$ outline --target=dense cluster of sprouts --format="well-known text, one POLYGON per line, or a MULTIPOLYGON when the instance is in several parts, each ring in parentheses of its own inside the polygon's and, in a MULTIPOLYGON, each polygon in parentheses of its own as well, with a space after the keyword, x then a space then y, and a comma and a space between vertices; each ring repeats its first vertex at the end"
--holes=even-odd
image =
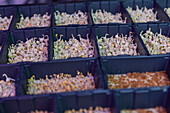
MULTIPOLYGON (((94 55, 94 48, 91 43, 88 36, 88 33, 86 38, 81 38, 81 36, 79 33, 78 37, 79 35, 79 40, 76 39, 73 35, 72 33, 72 38, 71 38, 67 41, 60 38, 63 36, 64 35, 60 35, 60 37, 57 41, 54 42, 54 55, 53 59, 66 59, 72 57, 93 57, 94 55)), ((56 34, 56 39, 58 36, 58 34, 56 34)))
POLYGON ((8 30, 13 17, 12 15, 9 17, 11 18, 9 18, 5 16, 3 19, 3 16, 2 18, 0 14, 0 30, 8 30))
POLYGON ((40 110, 42 111, 36 110, 35 111, 27 112, 28 113, 55 113, 53 112, 44 111, 40 110))
POLYGON ((139 9, 138 5, 137 7, 136 5, 136 10, 133 10, 132 7, 130 7, 128 6, 127 10, 129 13, 133 21, 133 22, 137 23, 144 22, 154 21, 158 21, 157 16, 157 12, 154 13, 153 8, 151 9, 147 9, 146 7, 139 9))
POLYGON ((93 8, 92 10, 92 14, 93 20, 95 24, 100 24, 115 23, 126 23, 126 19, 127 19, 126 17, 124 21, 122 18, 122 14, 120 13, 116 13, 115 15, 110 12, 108 12, 104 10, 103 11, 101 10, 96 10, 95 14, 93 11, 93 8))
POLYGON ((95 89, 95 85, 94 78, 91 73, 87 73, 87 76, 84 76, 81 72, 77 71, 77 75, 74 77, 73 77, 69 74, 63 74, 63 73, 50 75, 49 77, 47 74, 45 79, 41 78, 37 80, 36 81, 34 74, 28 81, 28 90, 27 94, 43 94, 52 93, 69 92, 75 91, 90 90, 95 89), (50 80, 49 78, 50 76, 50 80))
POLYGON ((16 90, 15 85, 15 80, 11 78, 10 78, 5 74, 1 75, 6 77, 6 81, 2 80, 0 80, 0 98, 5 97, 11 97, 16 95, 15 88, 16 90))
POLYGON ((170 84, 170 80, 169 82, 168 76, 165 71, 159 71, 157 72, 152 72, 140 73, 136 72, 124 74, 108 75, 108 85, 109 89, 113 89, 128 88, 133 88, 150 87, 167 86, 169 86, 170 84))
POLYGON ((110 56, 125 55, 139 55, 139 53, 137 53, 137 43, 134 44, 134 38, 133 40, 132 35, 133 34, 129 33, 129 36, 125 35, 121 34, 123 35, 115 35, 115 37, 111 36, 110 38, 106 36, 110 35, 108 34, 107 33, 104 37, 98 38, 98 42, 97 40, 99 48, 99 49, 101 56, 110 56))
POLYGON ((121 112, 119 113, 167 113, 167 112, 165 108, 156 106, 155 108, 150 108, 140 109, 130 110, 132 109, 127 109, 121 110, 121 112))
POLYGON ((28 38, 26 42, 20 41, 15 45, 13 43, 8 49, 8 59, 9 63, 14 63, 28 61, 32 62, 47 61, 48 59, 48 45, 49 39, 48 35, 41 35, 44 37, 38 38, 34 37, 34 38, 29 39, 28 38))
POLYGON ((41 14, 34 14, 30 19, 29 17, 23 18, 25 17, 21 14, 20 22, 16 24, 16 28, 19 29, 20 28, 35 27, 46 27, 50 26, 51 22, 50 18, 51 20, 51 15, 50 15, 47 13, 49 12, 45 13, 42 17, 41 14))
POLYGON ((77 14, 76 12, 72 14, 69 14, 65 12, 60 13, 58 10, 55 12, 54 11, 55 22, 56 26, 61 25, 77 24, 81 25, 88 24, 88 17, 86 12, 82 13, 84 12, 81 11, 79 9, 77 14))
POLYGON ((164 35, 163 36, 161 31, 162 31, 160 28, 160 33, 153 33, 149 27, 149 31, 148 29, 143 35, 143 31, 141 31, 140 35, 149 52, 151 54, 165 54, 170 53, 170 37, 168 37, 164 35))
POLYGON ((89 107, 89 109, 82 109, 82 108, 76 111, 75 109, 69 110, 67 110, 63 113, 111 113, 110 108, 103 108, 98 106, 94 108, 93 107, 89 107))

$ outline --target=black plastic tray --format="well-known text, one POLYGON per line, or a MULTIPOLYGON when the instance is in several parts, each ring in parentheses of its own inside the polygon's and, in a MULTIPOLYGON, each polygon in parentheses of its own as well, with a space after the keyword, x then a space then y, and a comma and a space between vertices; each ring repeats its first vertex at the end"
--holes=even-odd
MULTIPOLYGON (((51 44, 50 48, 51 46, 50 50, 51 54, 50 56, 50 60, 53 60, 54 52, 54 41, 56 41, 59 39, 56 39, 56 34, 58 34, 58 38, 60 38, 60 35, 63 35, 62 39, 67 41, 71 38, 72 38, 71 34, 73 34, 75 38, 79 40, 79 37, 76 35, 80 34, 82 38, 86 38, 87 39, 86 35, 89 34, 88 36, 90 41, 94 48, 94 57, 97 57, 98 55, 97 47, 96 43, 97 43, 95 38, 92 32, 92 30, 91 26, 76 26, 70 27, 72 26, 67 27, 59 26, 61 27, 56 27, 52 28, 52 37, 50 43, 51 43, 50 46, 51 44)), ((71 57, 71 59, 87 59, 91 57, 89 57, 83 58, 79 57, 71 57)), ((68 59, 70 59, 69 57, 68 59)))
POLYGON ((53 95, 44 95, 40 96, 23 96, 7 99, 2 99, 2 102, 3 112, 0 113, 15 113, 19 112, 21 113, 25 113, 37 110, 39 110, 51 112, 55 112, 55 96, 53 95))
POLYGON ((121 110, 126 109, 135 109, 139 108, 142 109, 149 108, 153 108, 157 106, 161 106, 167 110, 167 113, 169 113, 170 111, 170 88, 168 91, 168 88, 151 88, 150 90, 148 89, 142 88, 144 89, 136 90, 129 89, 127 90, 116 90, 114 94, 116 102, 117 111, 119 111, 116 113, 120 113, 121 110))
MULTIPOLYGON (((124 8, 127 8, 128 6, 132 7, 133 10, 136 9, 137 4, 139 8, 145 7, 148 8, 154 8, 154 12, 157 12, 157 19, 160 21, 156 22, 153 21, 149 22, 146 23, 161 23, 161 21, 169 21, 169 17, 168 19, 164 12, 158 4, 153 0, 125 0, 127 1, 123 1, 123 4, 124 8)), ((131 19, 132 20, 131 16, 129 15, 131 14, 128 14, 131 19)), ((143 21, 142 23, 144 23, 143 21)))
POLYGON ((0 64, 1 64, 4 58, 3 57, 3 53, 5 46, 7 38, 8 32, 6 31, 0 31, 0 35, 1 33, 0 38, 0 43, 1 47, 0 54, 0 64))
POLYGON ((166 8, 170 7, 170 0, 157 0, 155 1, 159 4, 157 5, 161 5, 160 6, 164 12, 167 17, 167 19, 168 17, 170 21, 170 18, 164 10, 164 8, 166 8))
MULTIPOLYGON (((16 23, 20 22, 20 20, 21 16, 19 15, 23 14, 24 18, 28 16, 30 18, 35 14, 41 14, 41 16, 45 14, 47 11, 49 15, 50 13, 51 15, 51 17, 50 22, 52 18, 52 8, 51 4, 45 4, 47 5, 43 4, 45 5, 24 5, 18 6, 18 8, 15 20, 14 21, 11 26, 11 29, 17 29, 16 27, 16 23)), ((45 27, 28 27, 26 28, 17 28, 20 29, 28 29, 43 28, 47 28, 45 27)), ((46 26, 49 27, 51 27, 52 22, 50 25, 51 26, 46 26)))
POLYGON ((166 105, 165 104, 166 108, 166 109, 169 113, 170 111, 170 87, 168 90, 166 105))
POLYGON ((44 78, 45 78, 45 75, 50 75, 57 74, 61 73, 70 74, 74 77, 76 76, 77 72, 78 71, 82 72, 86 77, 87 72, 91 72, 94 77, 95 84, 95 88, 98 89, 104 88, 104 82, 102 76, 101 70, 100 69, 99 62, 97 59, 93 58, 90 59, 84 59, 80 60, 68 59, 64 61, 55 61, 36 63, 28 63, 24 65, 23 75, 21 76, 20 85, 20 95, 26 95, 27 89, 27 85, 28 79, 30 79, 32 75, 35 75, 35 79, 44 78))
MULTIPOLYGON (((165 70, 169 77, 170 80, 170 69, 169 71, 170 63, 170 59, 169 57, 155 56, 140 56, 138 57, 134 57, 133 59, 129 57, 114 57, 116 58, 110 57, 106 57, 101 59, 101 66, 105 82, 105 87, 108 88, 107 78, 107 74, 123 74, 135 72, 140 72, 138 73, 147 72, 163 71, 165 70)), ((130 88, 133 89, 142 89, 140 88, 130 88)), ((148 90, 150 88, 149 86, 148 90)))
POLYGON ((57 95, 57 112, 55 113, 64 113, 65 110, 73 110, 71 109, 79 110, 80 108, 84 108, 88 109, 90 107, 94 107, 98 106, 105 107, 109 107, 112 113, 116 113, 115 110, 115 101, 113 97, 113 92, 108 90, 95 90, 93 91, 88 91, 75 93, 65 94, 57 95))
POLYGON ((0 15, 4 18, 6 15, 9 19, 12 14, 13 16, 13 17, 9 26, 8 31, 10 29, 12 24, 14 21, 16 17, 17 11, 17 7, 15 6, 0 6, 0 15))
MULTIPOLYGON (((53 7, 53 11, 52 26, 55 27, 56 26, 55 21, 54 12, 56 12, 58 10, 60 13, 65 12, 69 14, 72 14, 76 12, 77 14, 78 10, 79 10, 83 12, 86 12, 88 17, 88 24, 84 24, 87 25, 88 25, 92 24, 92 20, 91 20, 89 11, 87 7, 87 3, 85 2, 76 2, 78 3, 75 2, 73 3, 67 3, 63 4, 63 3, 54 4, 53 7)), ((61 26, 81 26, 83 25, 75 24, 72 24, 68 25, 58 25, 61 26)))
MULTIPOLYGON (((162 34, 166 36, 170 37, 170 24, 168 23, 163 23, 157 24, 159 23, 150 24, 146 24, 142 23, 144 24, 135 24, 134 26, 136 33, 137 31, 137 36, 138 36, 143 46, 144 47, 147 54, 147 55, 151 55, 149 52, 142 39, 140 36, 140 32, 143 31, 143 33, 146 33, 144 32, 150 28, 151 28, 151 31, 155 33, 157 32, 160 33, 160 29, 162 29, 162 34)), ((168 54, 162 54, 152 55, 155 56, 160 56, 158 55, 163 56, 170 56, 170 53, 166 53, 168 54)))
MULTIPOLYGON (((11 44, 15 44, 20 40, 25 42, 27 40, 25 39, 30 39, 35 37, 40 38, 38 37, 42 37, 42 34, 47 35, 49 36, 49 41, 50 43, 50 29, 46 28, 44 29, 35 29, 19 30, 13 30, 9 33, 6 43, 5 42, 3 50, 2 53, 3 51, 1 58, 1 63, 4 64, 8 63, 8 48, 9 48, 11 44)), ((50 55, 50 51, 48 47, 48 51, 50 55)), ((48 54, 48 58, 49 60, 49 56, 48 54)))
MULTIPOLYGON (((137 52, 141 54, 139 55, 147 55, 147 52, 146 54, 145 50, 142 45, 139 38, 137 36, 136 32, 134 32, 133 27, 131 25, 125 24, 114 24, 110 25, 101 25, 103 26, 99 25, 100 26, 96 25, 94 28, 94 30, 96 37, 97 35, 99 39, 104 36, 105 36, 106 33, 108 33, 110 37, 111 36, 113 35, 114 36, 118 33, 119 35, 123 34, 125 35, 126 33, 129 37, 129 32, 132 32, 133 37, 134 41, 134 43, 137 43, 137 52)), ((133 58, 133 57, 137 57, 136 56, 124 55, 118 55, 119 58, 120 57, 125 56, 129 56, 133 58)), ((97 45, 97 48, 100 55, 100 53, 99 48, 97 45)), ((117 56, 110 56, 113 57, 117 57, 117 56)), ((99 56, 104 57, 106 56, 102 56, 101 55, 99 56)))
POLYGON ((0 112, 3 113, 4 113, 3 105, 1 104, 3 103, 0 99, 0 112))
MULTIPOLYGON (((1 64, 0 67, 0 80, 6 80, 6 78, 1 75, 6 74, 7 74, 7 76, 13 79, 15 79, 16 94, 14 95, 18 96, 19 92, 18 88, 19 86, 19 80, 21 73, 21 66, 20 65, 12 64, 7 64, 9 65, 5 64, 1 64)), ((8 98, 12 98, 10 97, 4 97, 8 99, 8 98)), ((5 98, 3 97, 1 98, 0 99, 5 98)))
MULTIPOLYGON (((122 5, 120 1, 93 1, 95 2, 90 2, 88 3, 90 14, 90 16, 92 20, 93 24, 95 24, 93 20, 92 16, 91 12, 92 14, 91 9, 92 11, 92 8, 94 13, 95 11, 100 9, 103 10, 108 11, 106 12, 111 12, 112 14, 121 13, 122 15, 123 20, 125 20, 125 16, 127 19, 127 23, 132 23, 132 21, 128 15, 128 14, 126 10, 122 5)), ((96 24, 99 25, 104 25, 102 24, 96 24)), ((112 23, 107 23, 110 24, 114 24, 112 23)))

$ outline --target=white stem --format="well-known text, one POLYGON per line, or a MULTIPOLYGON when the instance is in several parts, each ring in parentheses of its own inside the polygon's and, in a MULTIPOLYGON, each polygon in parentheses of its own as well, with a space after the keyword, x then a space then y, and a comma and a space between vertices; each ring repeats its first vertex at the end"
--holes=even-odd
POLYGON ((9 77, 5 74, 1 75, 6 77, 6 82, 12 81, 16 81, 15 80, 11 78, 7 78, 9 77))

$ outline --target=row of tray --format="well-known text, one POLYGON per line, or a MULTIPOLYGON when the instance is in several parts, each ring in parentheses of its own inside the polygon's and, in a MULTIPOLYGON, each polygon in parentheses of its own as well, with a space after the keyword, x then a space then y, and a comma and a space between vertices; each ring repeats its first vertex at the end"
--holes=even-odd
MULTIPOLYGON (((92 25, 94 25, 94 22, 91 15, 91 10, 92 8, 94 12, 95 11, 99 9, 108 11, 114 14, 119 13, 121 12, 122 14, 123 19, 125 19, 126 16, 127 18, 127 23, 131 23, 134 24, 134 21, 133 23, 132 19, 126 9, 129 6, 135 9, 137 4, 138 5, 140 9, 141 7, 154 8, 154 12, 158 11, 158 22, 147 22, 150 23, 156 23, 169 22, 170 18, 168 16, 164 11, 164 8, 168 8, 169 6, 169 0, 164 0, 164 2, 163 2, 159 0, 128 0, 126 1, 99 1, 89 2, 63 3, 54 3, 42 5, 28 5, 8 6, 1 6, 0 9, 0 13, 3 18, 5 16, 10 17, 10 15, 13 15, 14 16, 10 25, 9 29, 16 29, 16 22, 17 24, 20 20, 20 15, 23 14, 25 18, 26 16, 31 17, 35 14, 40 14, 42 15, 46 13, 47 12, 52 15, 51 18, 51 23, 50 27, 55 27, 56 25, 55 26, 54 12, 57 10, 61 12, 66 12, 69 14, 71 14, 80 10, 88 13, 88 23, 92 25)), ((67 25, 70 26, 78 26, 76 25, 67 25)), ((113 23, 108 23, 111 24, 113 23)))
MULTIPOLYGON (((134 27, 130 25, 120 24, 108 25, 100 26, 78 26, 70 27, 72 26, 66 27, 63 26, 61 27, 46 28, 18 30, 4 31, 0 31, 1 35, 0 36, 0 45, 2 46, 0 54, 0 64, 4 64, 8 63, 8 49, 11 45, 12 44, 17 44, 19 40, 20 41, 25 41, 34 37, 38 37, 36 38, 42 37, 42 34, 47 35, 49 36, 48 57, 48 61, 49 61, 53 60, 54 54, 54 41, 58 40, 60 38, 55 36, 57 35, 55 34, 62 35, 63 35, 63 40, 67 40, 67 41, 71 38, 71 34, 72 34, 76 37, 75 38, 79 40, 78 34, 80 34, 82 38, 86 39, 86 35, 89 34, 89 38, 94 48, 94 57, 104 57, 100 55, 100 54, 96 36, 100 38, 106 34, 107 32, 111 37, 111 35, 115 36, 118 32, 120 36, 122 34, 126 35, 125 34, 129 35, 129 32, 132 32, 134 43, 137 43, 137 52, 141 54, 140 55, 134 56, 129 56, 129 57, 133 58, 141 56, 151 56, 147 48, 139 35, 141 31, 145 31, 144 32, 150 28, 151 28, 151 31, 160 33, 160 29, 162 29, 162 34, 166 36, 170 36, 170 24, 168 23, 157 23, 153 24, 139 24, 134 27)), ((154 56, 160 56, 164 57, 166 56, 170 56, 170 54, 169 53, 165 54, 153 55, 154 56)), ((121 55, 117 56, 112 56, 115 57, 121 57, 126 56, 128 55, 121 55)))
POLYGON ((79 92, 75 92, 67 94, 63 93, 57 94, 52 94, 36 96, 25 96, 15 97, 8 99, 1 99, 0 102, 0 112, 3 113, 18 113, 16 112, 25 113, 37 110, 52 112, 57 113, 64 113, 65 110, 73 110, 71 109, 79 110, 80 108, 87 109, 90 107, 95 107, 97 106, 110 108, 111 112, 112 113, 120 113, 121 110, 126 109, 139 109, 154 108, 158 106, 160 106, 166 109, 167 113, 169 113, 170 111, 170 88, 161 88, 163 89, 157 88, 153 88, 149 90, 148 89, 132 90, 133 89, 127 90, 114 90, 116 91, 110 90, 98 90, 79 92))
MULTIPOLYGON (((63 73, 66 74, 71 74, 73 78, 74 77, 76 76, 77 72, 78 71, 82 72, 87 77, 86 73, 88 72, 92 73, 92 75, 94 78, 95 85, 95 89, 108 89, 107 76, 109 74, 123 74, 135 72, 140 72, 138 73, 147 72, 166 71, 166 75, 167 73, 169 80, 170 78, 170 57, 167 57, 151 56, 149 57, 139 57, 133 58, 125 57, 109 58, 111 57, 98 59, 99 58, 79 59, 71 59, 54 61, 42 62, 31 63, 29 62, 14 64, 1 64, 0 67, 0 75, 3 75, 4 73, 8 75, 8 77, 15 79, 16 92, 16 96, 27 95, 28 87, 28 80, 33 76, 31 75, 35 75, 35 79, 46 78, 46 75, 50 75, 63 73)), ((0 77, 1 80, 5 80, 5 77, 1 76, 0 77)), ((164 87, 168 87, 170 86, 166 86, 164 87)), ((150 89, 150 87, 147 88, 150 89)))

